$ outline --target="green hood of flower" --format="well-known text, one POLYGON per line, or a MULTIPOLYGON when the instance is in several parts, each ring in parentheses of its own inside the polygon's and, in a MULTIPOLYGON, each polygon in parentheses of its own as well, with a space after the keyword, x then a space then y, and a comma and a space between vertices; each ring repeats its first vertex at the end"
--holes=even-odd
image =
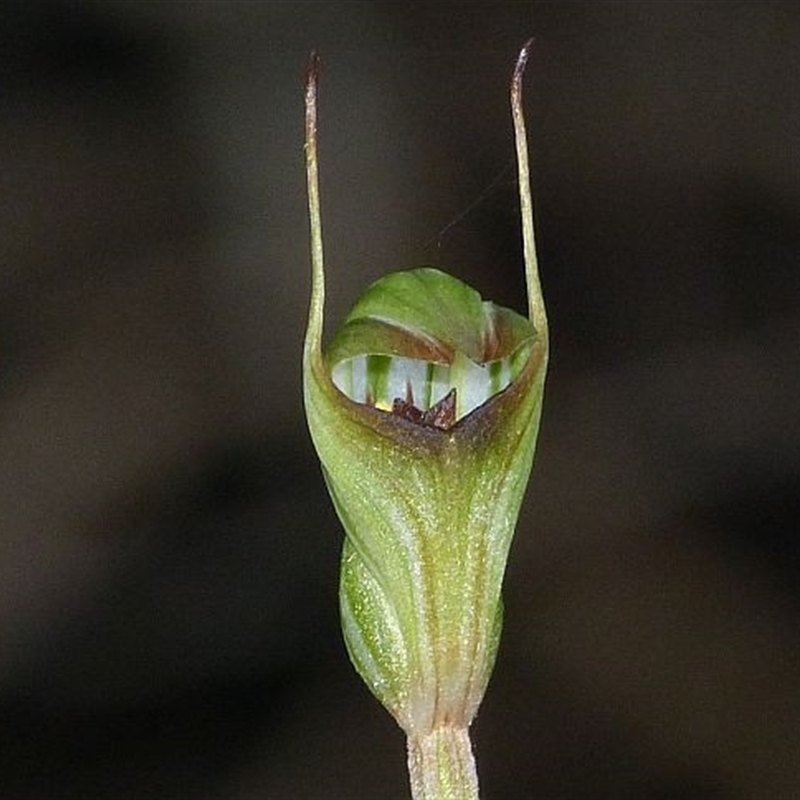
POLYGON ((466 284, 432 267, 389 274, 367 289, 323 351, 322 342, 325 287, 316 156, 316 75, 313 63, 306 95, 306 148, 312 240, 312 295, 303 357, 304 395, 308 424, 331 497, 345 531, 341 568, 340 605, 344 637, 352 662, 369 687, 414 741, 444 727, 466 729, 478 709, 493 667, 502 623, 501 588, 507 557, 534 456, 548 355, 547 324, 536 265, 524 130, 519 94, 526 50, 522 51, 512 87, 530 318, 485 301, 466 284))

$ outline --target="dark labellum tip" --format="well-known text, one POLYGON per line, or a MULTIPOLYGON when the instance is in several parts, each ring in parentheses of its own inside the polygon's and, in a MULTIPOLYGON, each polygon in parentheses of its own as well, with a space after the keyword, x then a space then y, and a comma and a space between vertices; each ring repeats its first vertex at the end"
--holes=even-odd
POLYGON ((456 421, 456 389, 452 388, 448 394, 424 412, 416 407, 410 399, 395 398, 392 405, 392 413, 416 424, 424 426, 437 428, 443 430, 448 430, 454 426, 456 421))

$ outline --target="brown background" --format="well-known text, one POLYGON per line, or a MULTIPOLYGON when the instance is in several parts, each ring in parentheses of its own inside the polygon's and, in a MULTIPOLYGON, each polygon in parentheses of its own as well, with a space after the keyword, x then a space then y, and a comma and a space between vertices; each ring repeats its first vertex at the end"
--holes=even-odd
POLYGON ((308 50, 316 46, 324 59, 320 109, 323 209, 330 287, 329 321, 338 320, 366 283, 389 270, 431 262, 457 274, 497 301, 522 309, 524 297, 507 86, 516 51, 529 35, 537 37, 526 88, 543 275, 554 337, 540 452, 506 578, 506 629, 495 675, 474 731, 485 800, 790 800, 800 792, 800 561, 796 539, 800 520, 800 15, 796 4, 774 2, 198 3, 97 2, 5 4, 0 11, 0 795, 6 800, 406 798, 403 737, 358 681, 346 661, 335 615, 340 536, 301 417, 299 360, 309 278, 302 147, 302 76, 308 50))

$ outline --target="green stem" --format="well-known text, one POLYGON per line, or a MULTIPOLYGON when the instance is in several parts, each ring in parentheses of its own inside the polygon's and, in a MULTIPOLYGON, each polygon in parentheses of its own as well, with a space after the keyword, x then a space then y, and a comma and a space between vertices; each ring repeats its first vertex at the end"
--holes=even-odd
POLYGON ((438 726, 426 734, 408 737, 408 766, 413 800, 478 800, 478 779, 467 727, 438 726))

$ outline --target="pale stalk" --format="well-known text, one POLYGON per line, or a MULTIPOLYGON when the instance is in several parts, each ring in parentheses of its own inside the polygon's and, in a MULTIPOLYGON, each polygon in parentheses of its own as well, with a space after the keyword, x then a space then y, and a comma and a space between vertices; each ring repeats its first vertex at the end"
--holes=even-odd
POLYGON ((408 766, 413 800, 478 800, 478 778, 467 727, 439 726, 423 736, 408 736, 408 766))

